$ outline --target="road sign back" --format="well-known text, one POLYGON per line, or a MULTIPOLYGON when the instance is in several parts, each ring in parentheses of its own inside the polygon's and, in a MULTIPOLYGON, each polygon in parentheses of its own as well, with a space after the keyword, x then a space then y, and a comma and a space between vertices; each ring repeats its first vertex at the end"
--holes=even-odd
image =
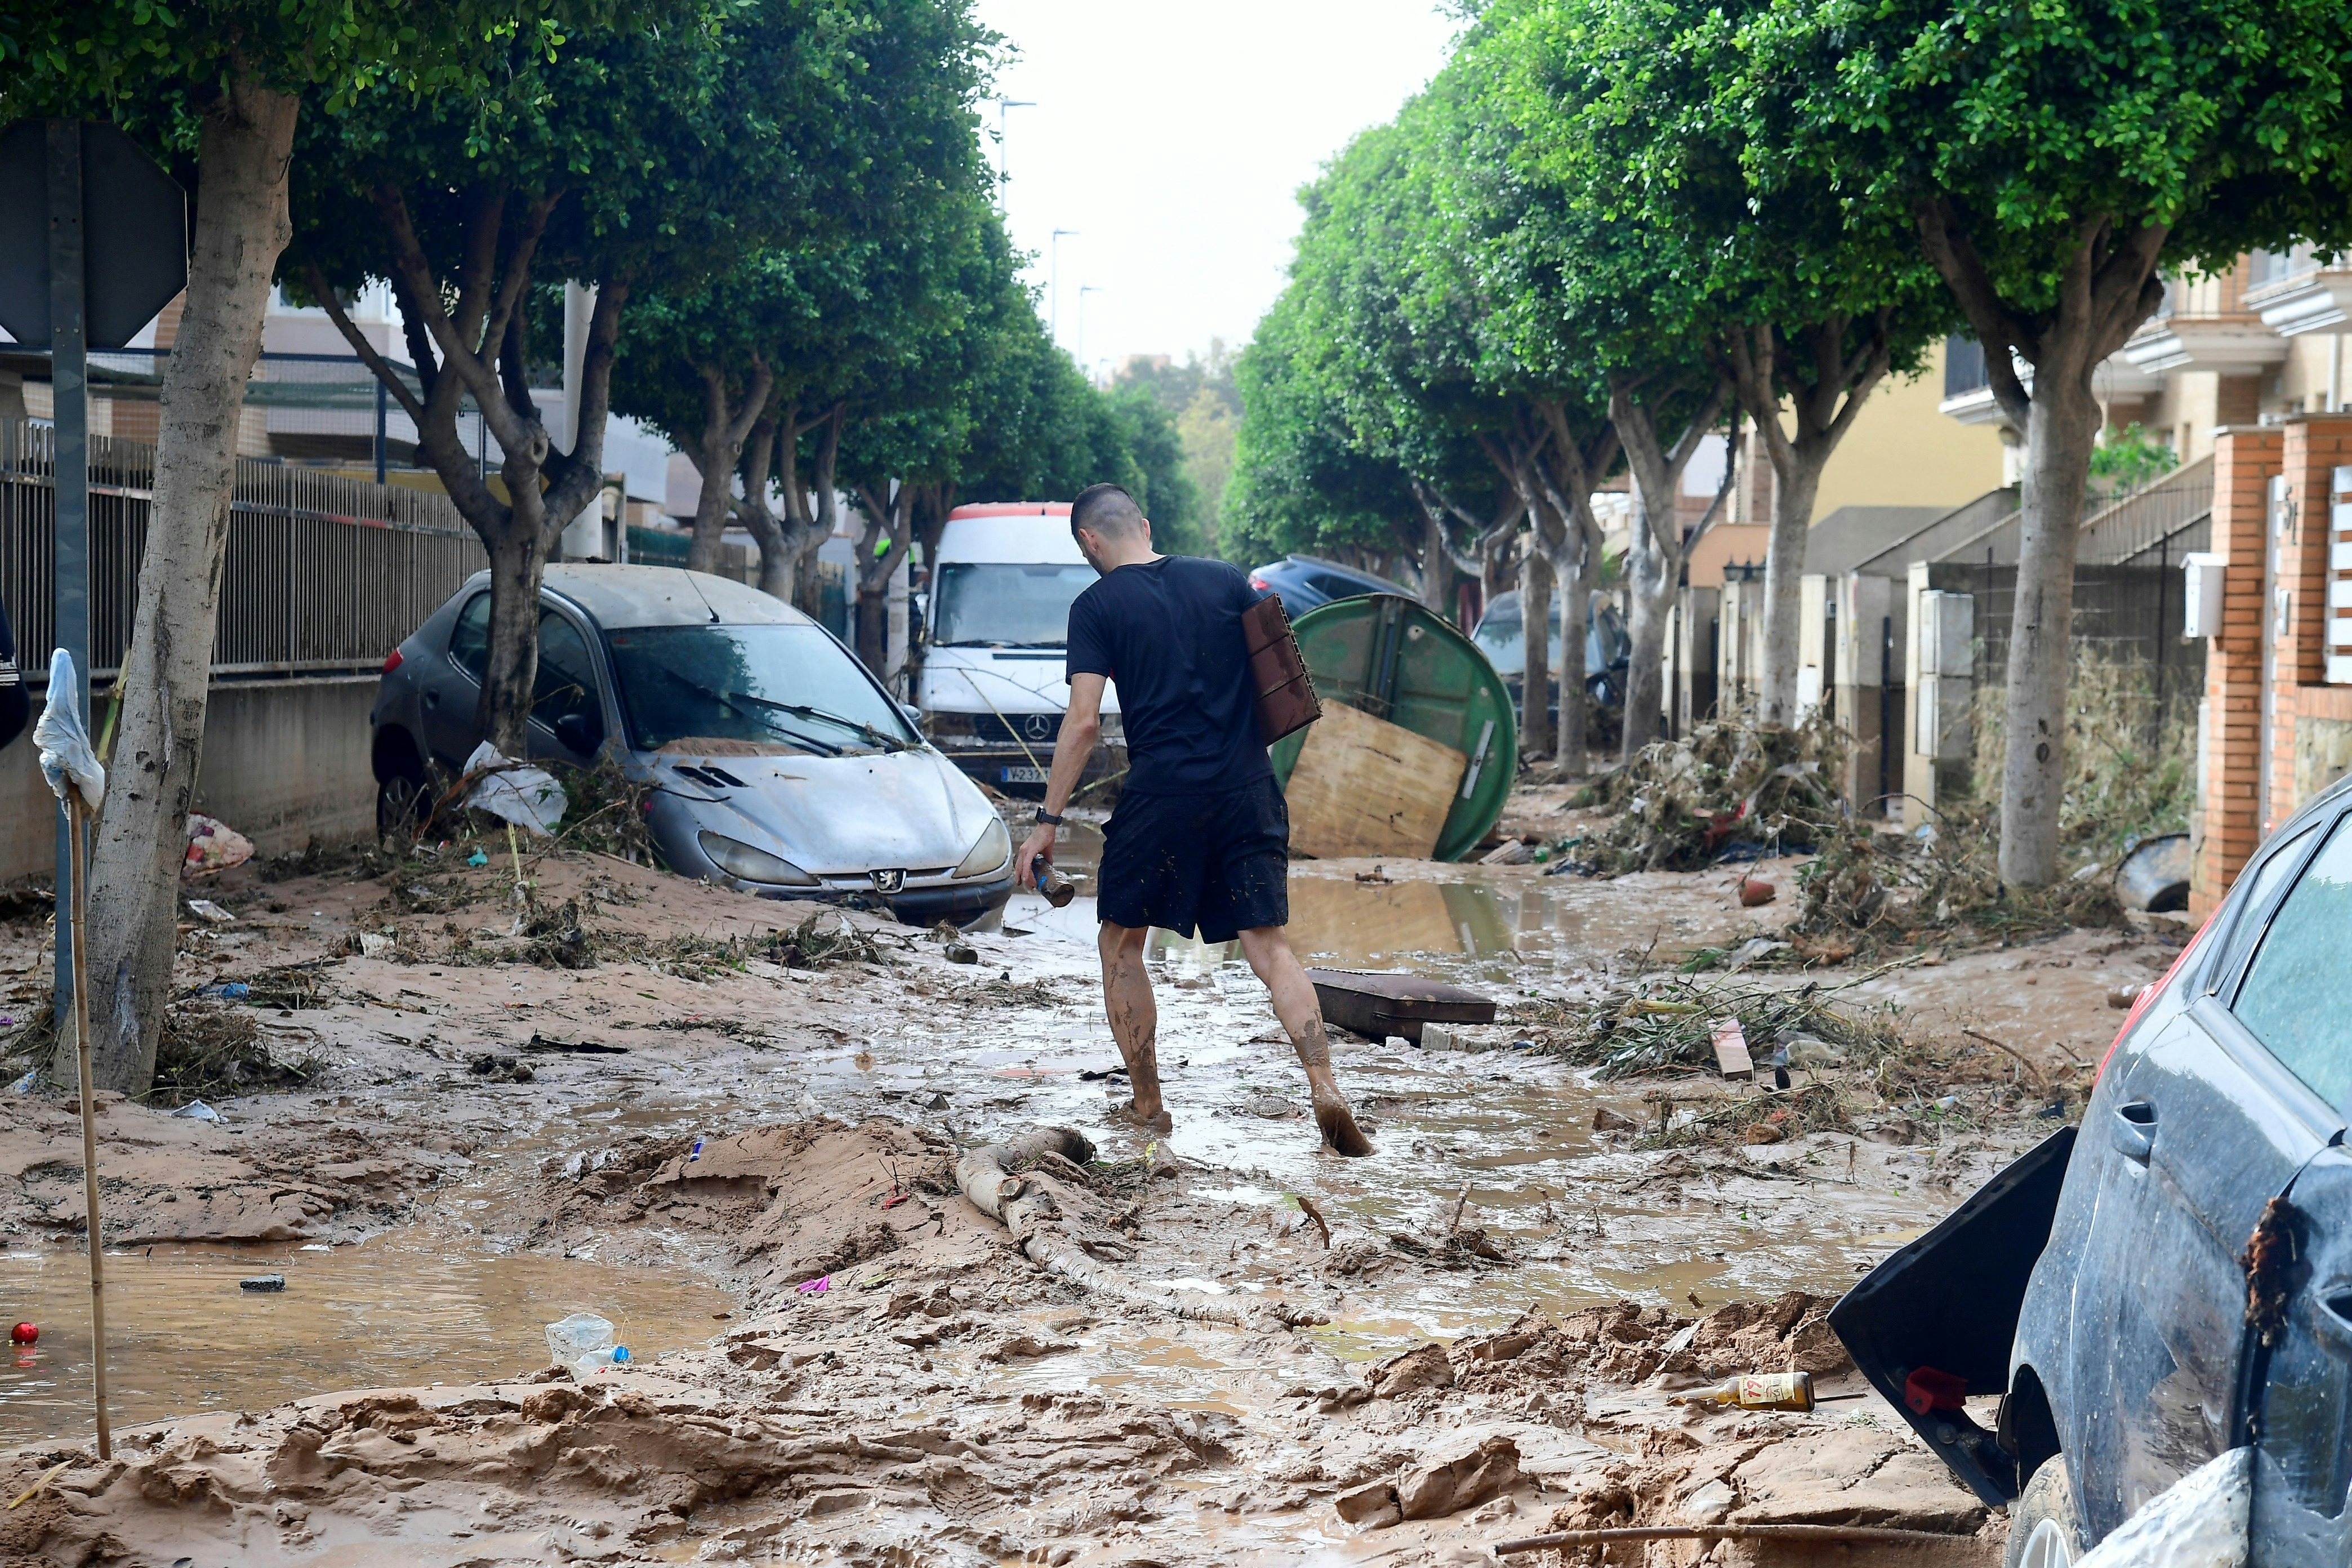
MULTIPOLYGON (((81 140, 87 337, 89 348, 121 347, 185 286, 188 237, 185 194, 125 134, 110 123, 83 121, 81 140)), ((0 323, 23 344, 47 346, 52 335, 47 229, 47 145, 44 121, 22 121, 0 135, 0 323)))

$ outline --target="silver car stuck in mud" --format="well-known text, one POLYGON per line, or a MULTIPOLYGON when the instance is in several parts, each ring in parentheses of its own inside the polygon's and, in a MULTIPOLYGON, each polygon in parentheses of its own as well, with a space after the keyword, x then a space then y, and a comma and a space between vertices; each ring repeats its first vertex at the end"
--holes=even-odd
MULTIPOLYGON (((859 902, 909 923, 969 925, 1001 910, 1012 892, 1011 841, 1000 817, 980 789, 917 732, 905 711, 827 630, 782 602, 728 578, 664 567, 565 563, 547 567, 541 596, 540 662, 530 734, 532 758, 589 767, 608 749, 628 778, 651 786, 646 824, 660 858, 675 872, 769 898, 859 902)), ((477 717, 488 642, 490 578, 486 571, 469 580, 387 658, 371 723, 380 832, 414 823, 434 782, 456 778, 481 737, 477 717)))

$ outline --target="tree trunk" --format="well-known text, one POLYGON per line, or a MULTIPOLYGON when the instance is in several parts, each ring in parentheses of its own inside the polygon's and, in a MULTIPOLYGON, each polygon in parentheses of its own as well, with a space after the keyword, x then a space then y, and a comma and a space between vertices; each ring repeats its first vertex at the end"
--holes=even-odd
POLYGON ((1632 473, 1636 512, 1627 562, 1630 652, 1622 756, 1628 760, 1664 733, 1664 656, 1672 601, 1682 576, 1685 544, 1676 515, 1676 498, 1682 475, 1701 439, 1714 426, 1731 389, 1728 379, 1718 377, 1710 394, 1669 448, 1664 443, 1634 378, 1614 374, 1610 386, 1611 418, 1632 473))
POLYGON ((450 280, 437 275, 414 227, 407 195, 394 184, 377 190, 389 270, 412 324, 409 340, 425 393, 421 400, 357 328, 313 266, 313 293, 356 354, 418 426, 420 447, 452 501, 481 539, 492 563, 491 637, 476 720, 478 732, 509 758, 528 755, 528 719, 534 698, 540 578, 564 526, 588 506, 602 485, 602 447, 610 403, 610 379, 629 279, 619 276, 599 279, 581 374, 582 412, 572 451, 559 452, 530 396, 524 312, 537 247, 562 192, 522 198, 502 185, 486 183, 457 193, 466 231, 463 258, 450 280), (468 394, 502 449, 503 500, 482 481, 478 457, 465 449, 457 429, 461 398, 468 394))
MULTIPOLYGON (((89 994, 94 1078, 99 1086, 137 1095, 152 1085, 163 1005, 170 993, 185 826, 201 761, 237 435, 247 381, 257 358, 277 259, 290 237, 287 181, 299 100, 239 77, 206 113, 200 128, 201 196, 196 208, 184 313, 163 377, 150 531, 141 569, 132 640, 118 679, 121 697, 110 789, 94 837, 86 950, 77 966, 89 994)), ((62 1038, 68 1078, 75 1042, 62 1038)))
POLYGON ((529 755, 529 719, 535 693, 541 586, 549 545, 540 529, 510 528, 489 550, 492 591, 486 661, 492 677, 484 683, 478 717, 479 731, 506 757, 520 760, 529 755))
POLYGON ((801 537, 795 572, 797 606, 814 618, 822 616, 822 578, 817 567, 819 550, 839 529, 838 456, 846 411, 836 405, 817 426, 818 445, 813 466, 810 494, 813 504, 801 537))
MULTIPOLYGON (((705 364, 698 367, 705 387, 705 424, 693 458, 702 481, 693 521, 688 563, 690 570, 714 572, 718 567, 726 525, 736 509, 732 493, 737 467, 751 432, 766 412, 773 377, 764 361, 754 355, 755 369, 739 405, 730 406, 725 375, 719 365, 705 364)), ((757 498, 758 510, 765 513, 765 497, 757 498)))
POLYGON ((1664 733, 1664 656, 1673 596, 1679 577, 1680 553, 1670 556, 1653 541, 1643 549, 1644 523, 1637 517, 1633 531, 1634 547, 1629 551, 1626 565, 1629 653, 1621 757, 1628 760, 1664 733))
POLYGON ((758 553, 760 591, 790 603, 795 550, 767 500, 779 430, 791 428, 792 410, 780 414, 770 410, 753 426, 743 449, 744 496, 733 502, 733 510, 753 539, 758 553))
POLYGON ((2093 374, 2162 303, 2164 288, 2157 268, 2170 226, 2152 220, 2121 225, 2111 213, 2078 216, 2076 251, 2067 259, 2054 300, 2036 316, 2018 311, 2000 295, 1952 202, 1941 197, 1921 202, 1915 214, 1922 247, 1979 336, 1995 403, 2026 435, 2027 456, 2018 574, 2007 677, 2000 872, 2004 881, 2030 887, 2047 886, 2058 876, 2058 829, 2063 794, 2073 584, 2081 508, 2101 414, 2091 386, 2093 374), (2036 383, 2029 395, 2015 371, 2012 353, 2034 366, 2036 383))
POLYGON ((2079 375, 2038 375, 2028 426, 2020 552, 2008 662, 1999 870, 2004 881, 2031 888, 2049 885, 2059 877, 2059 811, 2065 779, 2066 695, 2071 668, 2071 620, 2077 536, 2092 451, 2101 421, 2086 370, 2079 375))
POLYGON ((1432 613, 1446 618, 1453 578, 1452 563, 1441 510, 1423 506, 1423 541, 1420 555, 1419 586, 1422 602, 1432 613))
POLYGON ((1758 718, 1766 724, 1791 724, 1799 720, 1797 689, 1801 641, 1801 590, 1811 516, 1824 467, 1888 367, 1890 309, 1882 309, 1859 342, 1849 342, 1853 319, 1838 313, 1787 334, 1769 323, 1731 331, 1721 340, 1741 408, 1756 426, 1756 445, 1765 449, 1775 474, 1773 519, 1768 552, 1762 684, 1758 697, 1758 718), (1782 426, 1783 391, 1797 426, 1792 438, 1782 426), (1800 350, 1810 362, 1811 381, 1797 374, 1800 350))
POLYGON ((1775 460, 1774 506, 1766 570, 1763 679, 1757 717, 1764 724, 1790 725, 1799 721, 1797 679, 1801 653, 1801 591, 1811 515, 1828 450, 1804 448, 1790 450, 1786 462, 1775 460))
POLYGON ((856 612, 855 621, 857 654, 878 680, 887 680, 887 595, 890 580, 911 549, 913 485, 903 479, 893 483, 887 500, 868 488, 860 489, 866 521, 857 542, 856 570, 856 612))
POLYGON ((1558 679, 1561 692, 1553 752, 1557 773, 1580 776, 1589 771, 1585 685, 1589 676, 1585 630, 1591 594, 1597 584, 1599 551, 1584 547, 1571 518, 1560 524, 1559 542, 1551 550, 1554 575, 1562 591, 1563 645, 1558 679))
POLYGON ((1551 674, 1549 647, 1549 624, 1555 584, 1552 562, 1538 536, 1533 534, 1524 542, 1520 575, 1520 592, 1523 636, 1522 752, 1529 757, 1548 754, 1552 734, 1548 713, 1551 674))

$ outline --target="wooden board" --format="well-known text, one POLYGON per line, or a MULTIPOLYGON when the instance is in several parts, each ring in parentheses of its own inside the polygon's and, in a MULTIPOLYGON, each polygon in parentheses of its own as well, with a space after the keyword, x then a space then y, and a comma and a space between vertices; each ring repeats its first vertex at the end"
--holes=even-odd
POLYGON ((1345 705, 1326 700, 1320 720, 1309 729, 1286 790, 1294 850, 1321 858, 1363 856, 1405 856, 1425 858, 1433 854, 1466 768, 1467 756, 1454 749, 1345 705))

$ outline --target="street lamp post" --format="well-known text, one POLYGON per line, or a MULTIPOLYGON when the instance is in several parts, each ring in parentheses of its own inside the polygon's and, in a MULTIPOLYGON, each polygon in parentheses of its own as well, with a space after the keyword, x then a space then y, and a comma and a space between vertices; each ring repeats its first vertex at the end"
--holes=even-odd
POLYGON ((1076 359, 1083 373, 1087 363, 1084 353, 1085 316, 1086 298, 1090 294, 1107 291, 1105 288, 1084 284, 1079 289, 1078 309, 1078 330, 1076 359))
POLYGON ((1079 231, 1055 227, 1052 232, 1050 245, 1052 258, 1049 299, 1050 324, 1049 334, 1058 347, 1058 242, 1064 237, 1077 237, 1079 231))
POLYGON ((997 101, 999 109, 999 134, 1000 184, 1007 178, 1006 149, 1006 122, 1009 110, 1013 108, 1036 106, 1035 100, 1020 100, 1000 98, 997 101))

